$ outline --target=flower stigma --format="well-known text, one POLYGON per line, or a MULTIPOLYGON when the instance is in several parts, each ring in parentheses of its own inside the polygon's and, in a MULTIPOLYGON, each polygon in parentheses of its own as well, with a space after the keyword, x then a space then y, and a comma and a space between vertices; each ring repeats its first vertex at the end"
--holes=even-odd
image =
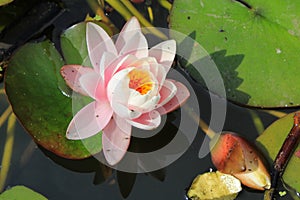
POLYGON ((133 69, 128 75, 130 80, 129 84, 129 88, 133 89, 140 93, 141 95, 145 95, 146 94, 153 88, 153 84, 154 84, 150 74, 147 70, 141 69, 133 69))

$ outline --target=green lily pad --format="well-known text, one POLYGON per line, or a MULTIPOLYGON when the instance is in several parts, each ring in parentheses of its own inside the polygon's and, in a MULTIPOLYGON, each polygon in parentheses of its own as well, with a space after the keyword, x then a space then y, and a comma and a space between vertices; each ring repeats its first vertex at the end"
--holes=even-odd
POLYGON ((90 60, 89 60, 87 47, 86 40, 86 24, 87 23, 84 22, 77 24, 67 29, 61 36, 61 46, 63 53, 64 60, 69 64, 77 64, 82 65, 91 66, 90 60))
MULTIPOLYGON (((88 22, 82 22, 77 24, 76 24, 64 31, 64 32, 61 36, 61 46, 63 53, 64 60, 69 64, 77 64, 85 66, 92 66, 88 56, 88 53, 86 41, 86 23, 88 22)), ((96 22, 96 21, 92 23, 95 23, 100 26, 101 26, 111 37, 113 33, 111 29, 105 24, 101 22, 96 22)))
POLYGON ((24 127, 33 137, 38 144, 62 157, 74 159, 80 159, 88 157, 102 150, 101 133, 87 139, 81 141, 67 140, 65 135, 68 125, 73 116, 72 109, 72 99, 65 95, 66 86, 59 72, 60 68, 65 64, 52 43, 46 41, 41 43, 27 44, 20 48, 11 59, 7 68, 5 79, 5 87, 8 98, 12 106, 14 112, 24 127), (86 148, 88 145, 88 151, 86 148))
POLYGON ((39 194, 28 188, 24 186, 15 186, 7 190, 2 194, 0 196, 0 200, 24 200, 28 199, 37 200, 47 200, 47 198, 46 198, 40 194, 39 194))
MULTIPOLYGON (((300 98, 298 78, 298 71, 300 60, 299 52, 300 42, 300 2, 289 0, 285 1, 273 0, 267 0, 263 1, 259 0, 232 1, 226 0, 183 0, 181 1, 174 1, 173 9, 170 17, 171 29, 181 32, 187 35, 193 35, 195 40, 208 52, 216 64, 223 78, 226 89, 227 98, 232 101, 251 106, 266 107, 277 107, 300 106, 300 98)), ((195 72, 192 67, 188 67, 191 76, 203 85, 205 85, 200 75, 195 72)), ((199 60, 204 59, 199 54, 199 60)), ((187 51, 186 48, 181 51, 187 51)), ((212 92, 218 93, 218 90, 212 92)))
MULTIPOLYGON (((293 126, 294 119, 293 121, 294 112, 276 121, 267 128, 263 133, 263 134, 258 137, 257 140, 259 147, 262 147, 263 152, 267 155, 269 159, 274 160, 280 149, 285 139, 293 126)), ((300 184, 299 173, 300 159, 293 154, 287 166, 283 175, 283 180, 290 186, 298 191, 300 191, 300 184)), ((299 150, 300 149, 300 145, 298 145, 297 150, 299 150)))

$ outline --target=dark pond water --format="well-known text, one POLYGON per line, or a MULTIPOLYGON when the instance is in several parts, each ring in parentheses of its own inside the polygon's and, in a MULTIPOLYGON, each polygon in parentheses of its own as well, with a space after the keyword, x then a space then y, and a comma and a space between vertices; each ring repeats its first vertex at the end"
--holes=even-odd
MULTIPOLYGON (((127 199, 132 200, 163 200, 167 199, 178 200, 182 200, 186 199, 185 194, 193 179, 199 174, 209 171, 213 166, 209 155, 201 159, 198 158, 198 153, 203 141, 204 135, 203 131, 198 131, 194 141, 187 151, 177 160, 165 168, 155 172, 144 174, 130 174, 113 171, 112 174, 107 176, 105 182, 102 174, 103 168, 96 159, 92 158, 79 161, 74 161, 60 158, 36 145, 20 124, 16 124, 15 139, 11 164, 6 184, 6 189, 15 185, 24 185, 42 194, 51 200, 62 200, 69 199, 76 200, 87 199, 91 200, 98 199, 121 200, 124 195, 128 195, 127 199)), ((65 0, 65 12, 55 20, 45 33, 53 33, 46 36, 51 38, 56 42, 62 30, 77 22, 81 21, 85 18, 86 14, 91 12, 85 1, 75 0, 65 0)), ((257 132, 254 126, 248 109, 229 103, 224 130, 233 131, 239 133, 252 141, 257 137, 257 132)), ((208 93, 190 80, 196 91, 200 103, 201 116, 205 121, 209 121, 210 113, 210 99, 208 93)), ((237 199, 242 200, 263 199, 263 193, 244 189, 239 195, 237 199)), ((0 127, 0 158, 2 158, 3 150, 5 139, 6 126, 0 127)), ((266 128, 275 118, 268 115, 262 112, 258 112, 266 128)), ((166 26, 165 20, 167 15, 166 12, 158 11, 162 14, 156 19, 155 23, 161 26, 166 26)), ((119 27, 125 22, 116 13, 112 13, 111 18, 119 27)), ((0 101, 0 112, 2 113, 8 105, 5 97, 1 96, 0 101)), ((36 1, 26 1, 28 8, 32 7, 37 4, 36 1)), ((40 38, 41 34, 35 38, 40 38)))

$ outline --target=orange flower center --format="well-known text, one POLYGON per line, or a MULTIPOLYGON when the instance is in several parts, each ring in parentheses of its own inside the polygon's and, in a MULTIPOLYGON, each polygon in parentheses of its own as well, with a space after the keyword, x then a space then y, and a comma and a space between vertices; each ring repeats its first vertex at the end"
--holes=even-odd
POLYGON ((152 88, 154 83, 153 82, 151 78, 151 76, 147 70, 139 69, 133 69, 128 75, 130 79, 129 86, 129 88, 133 89, 137 91, 141 94, 143 95, 150 91, 152 88))

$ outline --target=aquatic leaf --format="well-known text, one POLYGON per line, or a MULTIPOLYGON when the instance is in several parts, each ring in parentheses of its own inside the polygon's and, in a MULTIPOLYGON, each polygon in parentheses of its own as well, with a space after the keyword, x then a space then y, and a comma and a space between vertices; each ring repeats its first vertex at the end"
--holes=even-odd
MULTIPOLYGON (((67 64, 75 64, 87 66, 91 66, 91 64, 90 60, 88 56, 88 53, 86 41, 86 22, 82 22, 74 25, 66 30, 61 36, 61 46, 63 53, 64 60, 65 60, 67 64)), ((94 22, 96 23, 102 27, 111 37, 113 35, 112 31, 106 24, 99 22, 94 22)))
MULTIPOLYGON (((274 160, 284 141, 286 137, 289 133, 293 125, 294 120, 293 119, 295 113, 292 113, 276 121, 272 124, 264 131, 262 135, 257 138, 258 143, 262 149, 269 158, 269 159, 274 160)), ((283 175, 283 180, 290 186, 298 191, 300 191, 299 169, 300 163, 300 158, 299 158, 294 154, 293 154, 287 166, 283 175)), ((297 150, 300 150, 300 145, 298 145, 297 150)))
POLYGON ((0 6, 1 6, 11 3, 13 0, 0 0, 0 6))
POLYGON ((84 65, 85 62, 87 66, 88 65, 91 66, 88 56, 88 53, 86 41, 86 23, 82 22, 82 23, 77 24, 67 29, 61 36, 61 46, 63 53, 64 60, 69 64, 73 64, 84 65))
POLYGON ((65 158, 79 159, 89 157, 91 154, 99 152, 102 148, 101 133, 82 141, 75 141, 66 139, 65 134, 68 125, 73 116, 72 109, 72 99, 64 94, 66 87, 65 82, 58 72, 64 64, 61 57, 49 40, 41 43, 27 44, 20 48, 11 59, 6 71, 5 86, 8 98, 13 108, 14 112, 24 127, 32 136, 36 142, 45 148, 65 158), (88 151, 85 146, 89 147, 88 151))
POLYGON ((28 188, 24 186, 15 186, 5 191, 4 193, 0 194, 0 200, 23 200, 27 199, 38 200, 47 200, 47 198, 46 198, 40 194, 39 194, 28 188))
MULTIPOLYGON (((193 35, 195 40, 206 49, 218 67, 222 75, 227 92, 227 98, 235 102, 252 106, 267 107, 280 107, 300 105, 300 98, 298 78, 298 71, 300 60, 299 52, 300 40, 300 2, 289 0, 285 1, 273 0, 251 0, 239 1, 235 0, 231 1, 217 0, 213 1, 209 0, 186 0, 184 1, 174 1, 173 9, 170 20, 171 24, 171 29, 181 32, 187 35, 193 35)), ((205 86, 201 76, 192 68, 187 68, 193 78, 205 86)), ((189 51, 186 47, 181 51, 189 51)), ((199 60, 204 59, 199 54, 199 60)), ((218 90, 212 92, 218 93, 218 90)))
POLYGON ((234 177, 228 174, 224 174, 218 171, 216 172, 208 172, 200 175, 195 178, 187 194, 190 199, 195 200, 204 199, 209 200, 207 199, 216 200, 231 200, 235 199, 238 194, 242 189, 240 181, 234 177))

